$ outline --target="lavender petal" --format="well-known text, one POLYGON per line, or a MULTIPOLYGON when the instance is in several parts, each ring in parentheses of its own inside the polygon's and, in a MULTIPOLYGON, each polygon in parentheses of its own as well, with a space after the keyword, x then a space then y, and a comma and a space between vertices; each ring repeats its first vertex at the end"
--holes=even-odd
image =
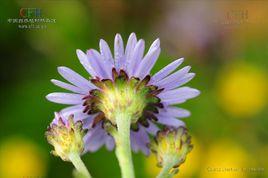
POLYGON ((114 137, 108 136, 107 135, 105 142, 106 148, 110 151, 112 151, 113 150, 115 146, 115 142, 113 138, 114 137))
POLYGON ((161 114, 162 115, 168 116, 170 117, 183 118, 188 117, 190 116, 190 112, 187 110, 180 108, 172 106, 169 106, 164 109, 160 109, 159 111, 161 114))
POLYGON ((97 74, 93 68, 92 67, 88 59, 86 54, 82 51, 78 49, 79 50, 76 50, 77 55, 80 62, 87 71, 92 77, 96 77, 97 75, 97 74))
POLYGON ((141 61, 144 53, 145 45, 144 40, 142 39, 140 40, 139 40, 135 46, 135 47, 131 56, 130 57, 129 61, 130 61, 127 67, 128 74, 131 76, 132 75, 133 75, 134 68, 135 70, 137 66, 141 61))
POLYGON ((58 67, 58 71, 61 76, 68 81, 78 87, 84 90, 89 90, 97 88, 94 86, 96 85, 90 84, 92 83, 81 76, 80 75, 69 68, 65 67, 58 67))
POLYGON ((122 61, 121 57, 122 59, 124 55, 124 47, 122 38, 120 34, 116 34, 114 42, 114 52, 115 68, 118 70, 121 66, 120 61, 122 61))
POLYGON ((156 85, 160 87, 163 87, 174 81, 175 81, 183 77, 184 77, 184 75, 188 73, 191 68, 190 66, 187 66, 183 68, 174 73, 163 79, 157 82, 155 82, 155 86, 156 85))
POLYGON ((82 100, 82 99, 84 96, 84 95, 68 93, 58 92, 54 92, 56 93, 51 93, 46 96, 46 97, 49 101, 61 104, 71 104, 69 105, 81 104, 82 100))
POLYGON ((98 150, 101 146, 105 144, 105 137, 107 137, 107 134, 106 134, 104 129, 102 129, 101 124, 102 123, 100 123, 90 130, 88 132, 84 138, 85 146, 85 152, 90 151, 90 152, 94 152, 98 150))
POLYGON ((185 126, 185 123, 182 121, 173 117, 169 117, 161 115, 158 115, 157 118, 158 118, 158 122, 162 124, 178 128, 179 127, 181 126, 185 126))
POLYGON ((144 126, 140 126, 138 132, 131 131, 131 144, 134 151, 137 152, 140 150, 146 155, 150 154, 149 153, 149 148, 147 146, 148 143, 150 142, 149 137, 144 128, 142 127, 144 126))
POLYGON ((193 98, 199 95, 200 93, 200 91, 192 88, 186 87, 182 87, 180 88, 168 91, 161 93, 158 95, 161 99, 161 101, 167 104, 178 104, 183 102, 187 100, 188 99, 193 98))
POLYGON ((129 66, 130 60, 130 58, 133 52, 137 42, 137 39, 135 33, 131 33, 128 40, 125 51, 125 55, 126 61, 123 67, 123 69, 127 70, 127 66, 129 66))
POLYGON ((107 78, 111 79, 112 77, 112 67, 114 66, 109 65, 107 60, 104 59, 99 52, 93 49, 91 51, 90 49, 89 56, 91 56, 96 62, 96 66, 99 66, 95 68, 99 69, 98 70, 98 74, 99 73, 101 74, 101 78, 107 78))
POLYGON ((157 60, 161 50, 159 49, 161 48, 155 48, 153 49, 147 53, 139 65, 136 71, 135 72, 135 76, 137 76, 142 79, 147 75, 149 74, 156 61, 157 60))
POLYGON ((109 46, 106 41, 105 41, 102 39, 101 39, 99 44, 100 48, 101 55, 108 61, 109 61, 109 62, 113 67, 114 63, 114 62, 112 54, 109 46))
POLYGON ((185 84, 194 78, 195 74, 193 73, 188 73, 186 74, 182 77, 167 84, 160 86, 164 88, 166 89, 164 90, 170 90, 181 86, 185 84))
POLYGON ((151 79, 151 84, 155 84, 153 83, 161 80, 171 73, 172 72, 180 65, 181 65, 184 60, 184 58, 179 58, 181 59, 178 59, 174 61, 165 67, 154 75, 153 76, 151 79))
POLYGON ((70 84, 54 79, 52 79, 51 82, 55 85, 67 90, 71 91, 75 93, 84 94, 86 94, 88 91, 84 89, 84 90, 81 88, 79 88, 70 84))
POLYGON ((156 134, 159 130, 159 129, 155 124, 150 121, 148 121, 149 123, 149 127, 147 128, 146 129, 147 132, 153 135, 157 135, 156 134))

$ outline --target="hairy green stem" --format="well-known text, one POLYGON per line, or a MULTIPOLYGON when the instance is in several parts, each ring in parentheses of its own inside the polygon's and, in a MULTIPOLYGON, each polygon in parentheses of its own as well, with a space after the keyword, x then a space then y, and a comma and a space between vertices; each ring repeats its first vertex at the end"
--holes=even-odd
POLYGON ((131 119, 127 114, 123 113, 118 113, 116 119, 117 127, 117 131, 113 134, 115 139, 116 145, 116 154, 121 170, 122 178, 134 178, 135 176, 134 172, 134 168, 132 160, 131 146, 130 143, 130 131, 131 119))
POLYGON ((167 166, 165 168, 164 166, 159 174, 158 174, 157 178, 171 178, 171 174, 170 176, 169 172, 171 168, 167 166))
POLYGON ((81 174, 86 178, 92 178, 90 174, 85 165, 81 159, 79 154, 77 153, 71 153, 70 155, 69 153, 69 158, 70 160, 73 164, 77 171, 81 174))
POLYGON ((167 156, 169 157, 164 158, 164 162, 162 170, 160 172, 156 178, 172 178, 174 175, 175 174, 171 172, 172 169, 174 165, 175 158, 171 156, 167 156))

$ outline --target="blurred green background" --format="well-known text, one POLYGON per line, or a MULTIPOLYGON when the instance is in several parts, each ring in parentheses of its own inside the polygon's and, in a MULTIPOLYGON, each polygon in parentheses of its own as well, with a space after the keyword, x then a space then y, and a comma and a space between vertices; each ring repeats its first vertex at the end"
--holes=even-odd
MULTIPOLYGON (((192 65, 192 71, 198 75, 187 85, 200 89, 202 93, 199 97, 180 106, 193 112, 191 117, 184 119, 193 137, 194 149, 190 154, 177 177, 226 178, 247 178, 252 177, 263 178, 268 177, 268 119, 268 69, 268 3, 264 1, 202 1, 150 0, 146 1, 114 0, 83 1, 65 0, 33 1, 12 0, 0 2, 0 43, 1 47, 0 84, 0 178, 71 178, 73 168, 71 164, 49 154, 52 148, 46 141, 44 134, 47 126, 53 118, 53 112, 65 107, 45 101, 45 94, 60 90, 49 82, 51 78, 60 78, 56 71, 56 67, 62 65, 70 67, 87 77, 86 73, 77 60, 75 49, 81 49, 98 48, 99 39, 105 39, 112 47, 115 34, 120 32, 125 42, 131 32, 135 32, 139 38, 145 38, 147 49, 154 39, 160 37, 162 52, 153 72, 158 70, 179 57, 185 57, 184 65, 192 65), (48 22, 39 22, 40 28, 36 26, 25 27, 19 26, 32 24, 14 22, 9 19, 21 19, 20 12, 21 8, 41 8, 41 18, 55 19, 56 23, 48 22)), ((92 175, 97 178, 115 178, 120 177, 120 172, 113 152, 108 152, 103 148, 97 152, 87 154, 83 157, 92 175)), ((153 157, 147 158, 140 153, 134 155, 136 174, 138 178, 154 177, 157 173, 156 163, 153 157)))

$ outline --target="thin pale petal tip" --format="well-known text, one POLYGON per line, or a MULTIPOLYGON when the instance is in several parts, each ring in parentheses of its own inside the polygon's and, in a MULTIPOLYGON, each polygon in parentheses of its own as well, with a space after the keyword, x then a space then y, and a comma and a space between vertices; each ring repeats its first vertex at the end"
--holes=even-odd
POLYGON ((194 73, 189 73, 189 75, 193 78, 194 78, 196 74, 194 73))
POLYGON ((191 68, 191 66, 186 66, 180 70, 183 70, 181 71, 189 72, 191 68))
POLYGON ((130 38, 136 38, 136 34, 133 32, 132 32, 129 37, 130 38))
POLYGON ((57 69, 59 73, 63 70, 67 68, 64 66, 60 66, 58 67, 57 68, 57 69))
POLYGON ((191 112, 187 110, 184 111, 185 113, 184 117, 190 117, 191 116, 191 112))
POLYGON ((52 83, 56 83, 58 81, 56 79, 52 79, 50 80, 52 83))
POLYGON ((160 47, 160 39, 158 37, 153 43, 155 47, 160 47))
POLYGON ((82 50, 78 49, 77 48, 76 53, 77 55, 79 60, 81 60, 79 61, 83 60, 86 55, 82 50))
POLYGON ((135 36, 136 38, 136 36, 135 32, 133 32, 129 35, 131 36, 135 36))
POLYGON ((196 89, 192 89, 192 90, 194 93, 194 97, 196 97, 202 93, 200 91, 196 89))
POLYGON ((137 40, 137 38, 135 33, 133 31, 129 36, 128 42, 138 41, 137 40))
POLYGON ((182 63, 184 61, 184 57, 177 59, 178 63, 182 63))
POLYGON ((102 39, 100 39, 99 44, 101 46, 103 46, 108 45, 106 41, 102 39))
POLYGON ((83 51, 79 49, 76 49, 76 53, 79 54, 79 53, 83 53, 83 51))
POLYGON ((120 34, 118 32, 115 36, 115 40, 122 40, 122 38, 120 34))
POLYGON ((160 41, 158 37, 152 44, 150 47, 149 51, 157 50, 160 49, 160 41))
POLYGON ((139 45, 145 45, 145 41, 142 39, 140 39, 137 43, 136 45, 138 46, 139 45))
POLYGON ((47 95, 46 94, 46 99, 49 101, 51 101, 51 99, 53 96, 51 93, 47 95))

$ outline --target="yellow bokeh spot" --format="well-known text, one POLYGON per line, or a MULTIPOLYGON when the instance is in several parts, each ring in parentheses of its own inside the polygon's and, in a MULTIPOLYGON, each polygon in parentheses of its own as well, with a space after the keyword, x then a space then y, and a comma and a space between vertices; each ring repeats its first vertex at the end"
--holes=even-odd
MULTIPOLYGON (((174 178, 192 177, 195 173, 199 170, 201 161, 202 148, 194 138, 192 138, 193 148, 193 150, 188 154, 187 155, 186 160, 179 168, 179 173, 174 176, 174 178)), ((151 154, 148 158, 145 158, 145 169, 148 176, 148 178, 155 178, 159 172, 160 172, 161 168, 157 167, 157 161, 155 155, 151 154)))
POLYGON ((1 143, 0 148, 0 177, 7 178, 11 178, 34 177, 44 177, 46 168, 45 160, 43 155, 39 149, 35 144, 24 139, 18 138, 12 138, 1 143))
POLYGON ((217 89, 218 97, 219 102, 223 109, 232 115, 236 117, 249 117, 253 116, 261 111, 264 107, 266 103, 267 99, 267 78, 263 72, 257 68, 250 65, 240 63, 233 66, 230 66, 226 69, 221 72, 218 81, 217 89))
POLYGON ((206 161, 203 168, 201 172, 201 178, 243 178, 247 177, 247 172, 249 168, 250 159, 246 151, 238 145, 229 140, 224 140, 212 145, 208 151, 206 155, 206 161))
POLYGON ((145 168, 146 172, 149 177, 150 178, 155 178, 159 172, 160 172, 161 168, 157 167, 157 161, 155 155, 153 155, 151 154, 150 156, 145 158, 145 168))

